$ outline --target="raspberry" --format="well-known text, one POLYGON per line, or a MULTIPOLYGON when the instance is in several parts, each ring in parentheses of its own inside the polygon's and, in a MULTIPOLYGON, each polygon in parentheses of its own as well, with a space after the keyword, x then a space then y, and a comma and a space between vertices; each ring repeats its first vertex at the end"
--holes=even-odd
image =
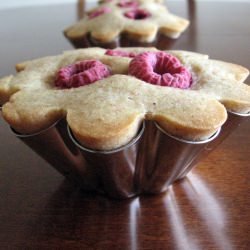
POLYGON ((138 78, 146 82, 157 85, 173 87, 180 88, 184 89, 189 88, 192 82, 192 78, 191 74, 188 69, 181 65, 180 61, 175 57, 165 52, 145 52, 138 55, 130 62, 129 69, 129 74, 138 78))
POLYGON ((86 60, 84 61, 80 61, 74 64, 61 68, 57 73, 56 79, 55 82, 55 86, 59 87, 60 88, 65 88, 78 87, 86 85, 102 79, 109 76, 110 74, 108 67, 99 61, 95 60, 86 60))
POLYGON ((103 14, 111 12, 111 9, 108 7, 102 7, 98 9, 90 13, 89 13, 88 17, 90 18, 88 19, 92 19, 103 14))
POLYGON ((126 8, 137 8, 139 4, 138 3, 137 1, 133 0, 122 0, 117 4, 119 7, 126 8))
POLYGON ((136 56, 136 53, 132 52, 123 51, 119 50, 116 50, 108 49, 105 54, 105 55, 114 56, 128 57, 133 58, 136 56))
POLYGON ((134 9, 130 10, 124 13, 124 16, 128 18, 136 20, 140 20, 145 19, 151 16, 149 12, 145 10, 141 9, 134 9))

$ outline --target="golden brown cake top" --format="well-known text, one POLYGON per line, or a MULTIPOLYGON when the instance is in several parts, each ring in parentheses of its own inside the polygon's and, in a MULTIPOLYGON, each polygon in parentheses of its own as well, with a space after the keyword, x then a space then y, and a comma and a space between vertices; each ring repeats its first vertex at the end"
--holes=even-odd
MULTIPOLYGON (((212 60, 205 55, 184 51, 168 51, 167 53, 176 57, 192 74, 192 85, 187 89, 182 89, 151 84, 128 74, 131 63, 135 58, 107 55, 106 49, 91 48, 65 52, 61 55, 42 58, 17 64, 17 68, 20 72, 15 76, 8 76, 0 80, 0 103, 6 103, 3 107, 3 117, 18 131, 22 133, 33 133, 48 127, 61 118, 65 117, 76 138, 85 146, 97 149, 112 149, 125 144, 134 137, 141 123, 145 119, 156 121, 167 132, 185 139, 196 140, 207 138, 213 134, 225 121, 227 116, 225 107, 229 110, 237 112, 246 113, 250 111, 250 87, 242 82, 248 77, 248 70, 241 66, 220 61, 212 60), (95 59, 109 68, 110 75, 89 85, 73 88, 67 88, 61 89, 55 86, 56 77, 59 69, 75 63, 95 59)), ((116 50, 141 55, 141 52, 158 53, 155 48, 119 48, 116 50)))

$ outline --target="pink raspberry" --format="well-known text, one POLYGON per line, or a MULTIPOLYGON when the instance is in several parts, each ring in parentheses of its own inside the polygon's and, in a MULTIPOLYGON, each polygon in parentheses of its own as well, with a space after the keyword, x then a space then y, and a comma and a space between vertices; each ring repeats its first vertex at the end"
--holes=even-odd
POLYGON ((129 69, 129 74, 138 78, 146 82, 157 85, 173 87, 180 88, 184 89, 189 88, 192 82, 192 78, 191 74, 188 69, 181 65, 180 61, 175 57, 165 52, 145 52, 138 55, 130 62, 129 69))
POLYGON ((137 1, 133 0, 122 0, 117 4, 119 7, 126 8, 137 8, 139 5, 137 1))
POLYGON ((133 58, 137 55, 135 54, 137 53, 124 51, 118 50, 116 50, 108 49, 105 54, 106 55, 113 56, 128 57, 133 58))
POLYGON ((65 88, 78 87, 86 85, 102 79, 109 76, 110 72, 107 66, 97 60, 87 60, 83 61, 80 61, 74 64, 61 68, 57 73, 56 79, 55 82, 55 86, 59 87, 60 88, 65 88))
POLYGON ((126 12, 124 14, 125 17, 136 20, 140 20, 145 19, 151 16, 151 15, 148 11, 141 9, 136 9, 138 8, 134 9, 133 9, 126 12))
POLYGON ((88 15, 89 19, 92 19, 106 13, 110 13, 111 11, 112 10, 108 7, 102 7, 92 12, 88 15))

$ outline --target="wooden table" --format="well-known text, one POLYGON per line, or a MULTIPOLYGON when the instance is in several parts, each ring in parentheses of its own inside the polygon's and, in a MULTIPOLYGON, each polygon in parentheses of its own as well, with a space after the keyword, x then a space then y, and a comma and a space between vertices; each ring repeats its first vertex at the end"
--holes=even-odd
MULTIPOLYGON (((157 249, 226 249, 250 249, 250 187, 249 183, 250 169, 250 118, 243 124, 220 146, 193 170, 186 179, 173 185, 166 193, 155 196, 148 196, 122 201, 114 201, 101 196, 84 193, 75 186, 67 181, 44 161, 11 134, 9 127, 0 119, 0 249, 157 249)), ((179 1, 168 1, 169 9, 175 13, 191 19, 191 26, 171 47, 175 49, 186 49, 209 54, 211 57, 241 64, 250 69, 250 3, 242 3, 179 1)), ((71 47, 61 33, 62 29, 75 21, 81 13, 75 4, 0 10, 0 32, 1 36, 0 59, 0 76, 14 73, 14 64, 20 61, 41 56, 56 54, 71 47)))

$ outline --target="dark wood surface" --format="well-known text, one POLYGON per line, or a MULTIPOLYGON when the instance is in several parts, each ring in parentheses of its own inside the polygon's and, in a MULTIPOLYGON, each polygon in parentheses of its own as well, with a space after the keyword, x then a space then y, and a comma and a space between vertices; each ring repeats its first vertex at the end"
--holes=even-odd
MULTIPOLYGON (((114 201, 101 196, 84 193, 67 181, 43 160, 12 135, 7 125, 0 118, 0 249, 186 249, 227 249, 250 249, 250 187, 249 183, 250 169, 250 119, 248 119, 213 152, 202 162, 182 181, 174 184, 166 193, 155 196, 146 196, 123 201, 114 201)), ((205 2, 195 3, 195 1, 168 1, 170 10, 177 14, 190 18, 192 23, 188 30, 170 47, 176 49, 186 49, 209 54, 211 57, 241 64, 250 69, 250 3, 205 2)), ((75 21, 81 13, 75 4, 0 10, 0 32, 1 36, 0 57, 0 76, 14 73, 14 63, 24 60, 58 53, 71 47, 61 33, 62 29, 75 21)))

